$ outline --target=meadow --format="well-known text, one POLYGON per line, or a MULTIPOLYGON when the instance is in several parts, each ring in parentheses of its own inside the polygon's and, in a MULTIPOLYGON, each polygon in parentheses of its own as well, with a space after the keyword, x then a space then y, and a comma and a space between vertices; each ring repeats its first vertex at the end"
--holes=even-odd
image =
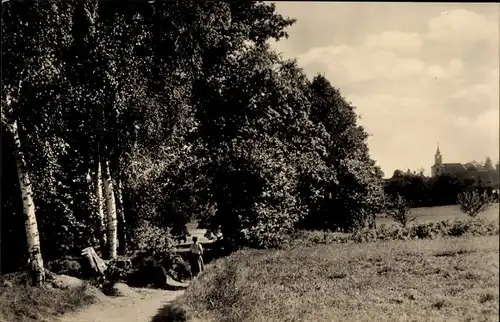
POLYGON ((164 316, 182 316, 181 311, 187 312, 191 321, 246 321, 250 322, 275 321, 497 321, 499 312, 499 240, 498 236, 487 237, 468 237, 431 240, 395 241, 358 244, 318 245, 314 247, 302 247, 286 250, 244 250, 217 261, 198 279, 191 284, 182 298, 175 304, 164 309, 164 316))
MULTIPOLYGON (((496 236, 468 236, 418 240, 397 240, 339 244, 303 243, 284 250, 244 250, 218 260, 211 264, 203 275, 189 286, 184 296, 158 313, 159 321, 246 321, 250 322, 271 321, 497 321, 499 312, 499 238, 496 232, 496 236)), ((431 222, 454 221, 469 221, 469 217, 461 212, 457 206, 412 209, 412 215, 418 216, 413 225, 431 222)), ((498 203, 477 216, 485 221, 498 223, 498 203)), ((391 218, 380 216, 377 220, 378 225, 396 225, 391 218)), ((193 221, 190 228, 193 233, 200 237, 204 234, 193 221)), ((316 232, 303 234, 310 239, 316 232)))

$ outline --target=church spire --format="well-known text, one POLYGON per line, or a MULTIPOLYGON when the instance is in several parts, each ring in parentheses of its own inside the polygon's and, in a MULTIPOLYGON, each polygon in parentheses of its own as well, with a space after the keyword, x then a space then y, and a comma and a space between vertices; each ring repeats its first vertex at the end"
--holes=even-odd
POLYGON ((435 164, 437 165, 441 165, 442 163, 442 156, 440 152, 439 146, 439 142, 438 141, 437 148, 435 156, 435 164))

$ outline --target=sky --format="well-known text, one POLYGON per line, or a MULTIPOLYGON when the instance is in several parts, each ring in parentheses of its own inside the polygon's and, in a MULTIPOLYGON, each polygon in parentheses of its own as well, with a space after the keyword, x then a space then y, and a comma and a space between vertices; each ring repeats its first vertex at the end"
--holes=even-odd
POLYGON ((444 163, 482 161, 489 155, 495 164, 499 157, 499 123, 500 3, 368 3, 314 2, 276 2, 276 11, 281 15, 297 19, 296 24, 288 28, 289 38, 272 43, 273 47, 286 58, 295 58, 309 77, 323 73, 330 81, 355 108, 361 118, 359 122, 371 136, 368 141, 370 153, 387 176, 391 177, 395 169, 412 170, 424 169, 429 176, 438 142, 444 163))

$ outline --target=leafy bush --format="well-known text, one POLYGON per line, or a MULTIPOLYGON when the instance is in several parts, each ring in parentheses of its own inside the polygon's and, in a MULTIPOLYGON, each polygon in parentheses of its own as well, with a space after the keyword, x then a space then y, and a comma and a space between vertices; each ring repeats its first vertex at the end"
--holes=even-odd
POLYGON ((421 239, 433 239, 439 237, 456 237, 468 235, 479 236, 490 236, 499 234, 499 225, 498 221, 490 221, 473 219, 468 221, 456 220, 451 221, 447 220, 439 222, 431 222, 415 224, 408 227, 400 227, 393 225, 381 225, 378 229, 372 230, 363 230, 351 236, 352 240, 356 242, 368 242, 380 240, 398 240, 421 239))
POLYGON ((239 142, 242 146, 237 148, 243 150, 237 152, 239 156, 233 156, 238 162, 227 164, 213 175, 210 191, 214 191, 214 200, 217 205, 217 211, 204 213, 200 218, 199 224, 201 228, 206 228, 210 238, 222 234, 224 248, 231 249, 249 246, 257 248, 265 248, 276 247, 283 243, 288 233, 293 230, 295 224, 303 214, 303 209, 297 199, 295 193, 297 182, 297 173, 294 167, 282 161, 286 158, 286 152, 276 153, 271 148, 279 149, 280 142, 273 138, 267 137, 264 142, 239 142), (244 151, 251 151, 251 158, 241 155, 244 151))
POLYGON ((172 259, 171 264, 167 266, 168 268, 168 273, 173 276, 174 276, 175 279, 179 281, 183 281, 188 279, 192 277, 191 271, 191 267, 188 261, 184 260, 181 256, 174 256, 172 259))
POLYGON ((133 248, 139 251, 145 252, 150 254, 154 254, 169 253, 173 252, 174 242, 168 230, 159 226, 155 225, 148 221, 141 221, 134 230, 132 239, 134 243, 133 248))
POLYGON ((427 222, 415 224, 405 227, 395 224, 383 224, 375 229, 362 229, 352 234, 312 231, 304 231, 298 232, 290 236, 290 246, 294 247, 299 246, 310 246, 320 244, 330 244, 354 242, 360 243, 367 242, 398 240, 425 239, 433 239, 443 237, 456 237, 469 235, 474 236, 492 236, 499 235, 499 222, 479 219, 465 220, 467 221, 457 220, 445 220, 437 222, 427 222))
POLYGON ((46 267, 51 271, 57 274, 71 276, 81 278, 83 274, 82 267, 80 259, 76 258, 62 258, 62 259, 51 261, 47 263, 46 267))
POLYGON ((484 211, 491 205, 493 201, 491 195, 490 197, 486 191, 482 193, 476 190, 469 192, 465 192, 458 194, 457 199, 457 203, 460 208, 460 210, 471 217, 476 217, 480 213, 484 211))
POLYGON ((403 227, 407 227, 408 223, 414 221, 417 217, 411 215, 411 203, 399 194, 394 197, 391 197, 387 200, 386 205, 385 212, 395 220, 398 223, 402 225, 403 227))

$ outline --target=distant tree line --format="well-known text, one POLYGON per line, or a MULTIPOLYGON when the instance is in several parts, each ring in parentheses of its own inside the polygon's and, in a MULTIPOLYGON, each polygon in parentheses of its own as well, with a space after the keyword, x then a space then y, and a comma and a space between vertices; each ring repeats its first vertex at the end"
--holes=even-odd
POLYGON ((452 174, 445 174, 434 177, 425 177, 422 172, 410 172, 412 171, 403 172, 397 169, 392 178, 385 180, 384 189, 385 194, 392 197, 399 195, 403 197, 412 204, 412 207, 426 207, 450 205, 456 204, 458 194, 475 190, 481 193, 485 192, 490 196, 496 188, 480 180, 475 180, 472 178, 460 178, 452 174))

